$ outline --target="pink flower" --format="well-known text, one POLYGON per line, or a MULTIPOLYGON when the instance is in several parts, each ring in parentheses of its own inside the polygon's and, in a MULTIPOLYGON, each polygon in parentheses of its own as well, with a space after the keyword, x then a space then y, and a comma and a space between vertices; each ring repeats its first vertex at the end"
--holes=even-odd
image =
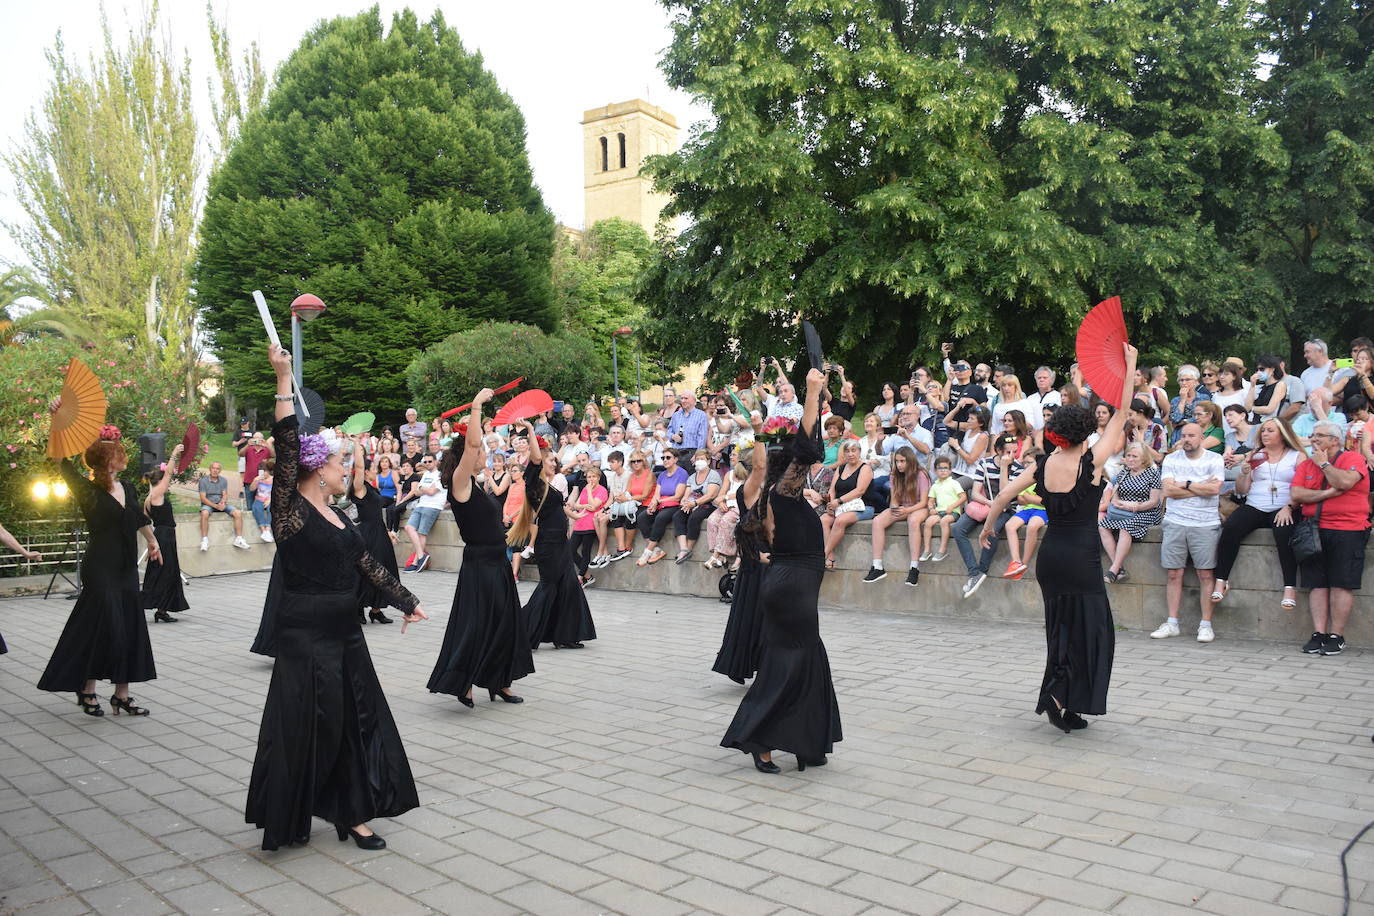
POLYGON ((13 462, 9 462, 9 469, 13 469, 17 468, 17 463, 13 462))

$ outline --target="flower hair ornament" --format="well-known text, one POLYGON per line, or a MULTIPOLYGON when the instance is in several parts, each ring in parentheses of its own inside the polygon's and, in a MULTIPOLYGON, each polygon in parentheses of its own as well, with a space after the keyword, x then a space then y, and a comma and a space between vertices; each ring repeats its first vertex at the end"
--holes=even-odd
POLYGON ((1058 448, 1063 449, 1071 448, 1071 444, 1064 436, 1057 432, 1045 430, 1045 438, 1058 448))
POLYGON ((99 436, 100 441, 119 441, 123 438, 120 430, 117 426, 110 424, 102 425, 99 436))
POLYGON ((322 435, 315 434, 303 437, 300 442, 300 464, 304 469, 313 471, 318 469, 328 462, 331 454, 331 449, 329 443, 322 435))

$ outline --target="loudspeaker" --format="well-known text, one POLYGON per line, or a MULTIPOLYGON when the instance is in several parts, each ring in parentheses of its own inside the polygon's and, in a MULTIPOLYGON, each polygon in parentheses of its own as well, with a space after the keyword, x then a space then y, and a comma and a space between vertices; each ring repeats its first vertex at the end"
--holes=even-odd
POLYGON ((138 443, 140 451, 139 466, 140 475, 145 474, 157 468, 166 461, 166 434, 161 432, 141 434, 138 438, 138 443))

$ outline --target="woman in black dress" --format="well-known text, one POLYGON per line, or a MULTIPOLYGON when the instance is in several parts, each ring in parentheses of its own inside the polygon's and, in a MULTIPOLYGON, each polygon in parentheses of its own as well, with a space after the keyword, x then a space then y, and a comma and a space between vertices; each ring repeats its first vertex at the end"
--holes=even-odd
POLYGON ((275 441, 278 454, 272 498, 272 523, 280 567, 280 602, 277 607, 276 658, 265 703, 246 805, 246 821, 264 829, 262 848, 309 841, 312 815, 334 823, 341 841, 351 837, 361 849, 381 849, 386 845, 365 823, 375 817, 393 817, 419 805, 416 789, 400 737, 377 678, 357 618, 358 578, 366 575, 410 621, 426 618, 417 601, 366 550, 360 533, 329 501, 346 491, 342 461, 321 436, 300 437, 293 409, 290 357, 274 344, 268 351, 277 379, 275 441))
MULTIPOLYGON (((160 548, 161 562, 155 562, 150 558, 146 566, 141 595, 143 609, 155 609, 155 622, 177 622, 171 613, 189 610, 189 604, 185 598, 177 548, 175 519, 170 505, 165 498, 172 476, 165 465, 144 475, 150 486, 149 492, 143 503, 144 512, 153 524, 155 537, 160 548)), ((179 443, 173 450, 167 464, 175 465, 183 450, 179 443)))
POLYGON ((451 695, 471 709, 473 685, 486 689, 492 702, 499 696, 505 703, 521 703, 524 699, 510 692, 512 682, 534 671, 529 638, 511 567, 506 558, 506 535, 499 501, 475 480, 475 471, 484 465, 481 410, 494 394, 490 388, 479 391, 472 404, 472 413, 465 427, 460 425, 440 464, 440 476, 465 547, 452 607, 439 656, 427 686, 431 692, 451 695))
POLYGON ((556 465, 556 458, 543 452, 533 428, 528 422, 523 422, 529 442, 529 462, 524 471, 525 497, 519 516, 507 535, 507 545, 516 546, 528 538, 531 527, 536 527, 533 554, 541 577, 524 610, 531 649, 537 649, 540 643, 552 642, 556 648, 583 648, 583 642, 597 638, 594 623, 577 574, 572 552, 567 540, 568 520, 564 512, 565 495, 550 483, 546 465, 556 465))
MULTIPOLYGON (((103 716, 95 691, 96 680, 111 680, 115 687, 110 702, 114 714, 147 715, 148 709, 136 706, 129 694, 128 684, 156 679, 153 655, 139 591, 137 534, 142 534, 146 542, 149 562, 160 562, 161 553, 151 525, 138 502, 133 486, 116 478, 127 465, 127 456, 116 428, 107 426, 100 440, 88 447, 83 457, 95 480, 82 476, 68 458, 61 461, 60 470, 87 525, 88 546, 81 564, 82 590, 37 687, 46 691, 73 692, 86 715, 103 716)), ((57 410, 61 398, 53 400, 51 410, 57 410)))
MULTIPOLYGON (((759 498, 767 477, 767 448, 761 440, 755 438, 749 476, 737 492, 739 519, 736 526, 736 540, 741 560, 736 574, 730 609, 721 646, 712 669, 741 685, 757 671, 762 647, 763 617, 760 607, 760 596, 763 568, 759 555, 766 547, 762 530, 756 525, 747 531, 744 526, 759 498)), ((756 435, 762 430, 762 420, 756 417, 753 422, 756 435)))
MULTIPOLYGON (((393 579, 400 580, 393 544, 385 524, 385 503, 376 487, 366 479, 369 473, 362 443, 354 436, 349 496, 357 512, 356 530, 362 535, 366 550, 383 566, 393 579)), ((365 623, 367 619, 376 624, 389 624, 393 621, 381 610, 389 601, 389 596, 365 577, 359 579, 358 597, 360 622, 365 623), (368 618, 361 617, 364 608, 368 609, 368 618)))
POLYGON ((823 456, 816 435, 820 395, 826 377, 814 368, 807 374, 807 393, 800 429, 788 447, 769 459, 768 485, 750 512, 746 530, 762 525, 771 545, 769 568, 763 578, 760 600, 764 619, 763 648, 758 671, 720 745, 752 754, 756 768, 767 773, 781 772, 772 759, 774 749, 795 753, 799 768, 824 765, 834 743, 843 737, 827 654, 818 632, 818 595, 824 571, 824 537, 820 520, 801 494, 807 469, 823 456))
POLYGON ((274 554, 267 590, 265 595, 260 624, 249 652, 275 658, 276 646, 278 609, 282 598, 281 556, 279 551, 274 554))
POLYGON ((990 508, 981 539, 986 550, 994 535, 992 524, 1023 490, 1035 485, 1048 515, 1047 533, 1037 557, 1036 574, 1044 600, 1047 659, 1035 713, 1045 713, 1054 726, 1066 732, 1088 726, 1080 714, 1104 715, 1114 653, 1114 627, 1100 562, 1098 510, 1104 484, 1101 471, 1120 437, 1132 399, 1137 351, 1125 343, 1126 370, 1119 410, 1113 415, 1095 446, 1089 448, 1086 442, 1097 426, 1091 411, 1071 404, 1057 409, 1045 428, 1045 436, 1056 444, 1055 454, 1038 456, 1034 464, 1003 488, 990 508))

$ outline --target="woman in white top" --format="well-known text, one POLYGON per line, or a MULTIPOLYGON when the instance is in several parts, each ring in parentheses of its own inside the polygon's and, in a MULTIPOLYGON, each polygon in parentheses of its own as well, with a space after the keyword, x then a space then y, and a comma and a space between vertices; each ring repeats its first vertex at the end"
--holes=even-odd
MULTIPOLYGON (((980 406, 969 411, 965 429, 961 438, 957 440, 951 437, 948 444, 953 454, 953 462, 952 472, 966 491, 971 490, 977 474, 977 462, 989 453, 990 439, 988 427, 991 422, 991 412, 986 408, 980 406)), ((947 415, 946 422, 950 421, 947 415)))
POLYGON ((889 479, 891 458, 884 453, 887 436, 884 432, 884 421, 876 411, 865 416, 863 422, 864 435, 858 440, 861 460, 869 466, 872 472, 873 481, 869 491, 874 494, 877 504, 885 506, 890 498, 889 479))
MULTIPOLYGON (((1247 387, 1244 377, 1244 368, 1237 363, 1229 361, 1222 365, 1218 373, 1218 389, 1213 394, 1212 401, 1223 412, 1223 426, 1229 434, 1233 431, 1225 409, 1232 404, 1246 405, 1247 387)), ((1228 445, 1235 447, 1232 438, 1228 435, 1228 445)))
POLYGON ((1003 429, 1003 418, 1008 411, 1018 410, 1033 428, 1039 428, 1043 423, 1040 405, 1032 398, 1026 397, 1017 376, 1010 374, 1003 376, 999 386, 999 400, 992 410, 992 429, 1003 429))
POLYGON ((1263 528, 1272 528, 1284 586, 1281 608, 1288 609, 1296 608, 1297 562, 1289 542, 1295 519, 1290 507, 1290 490, 1297 466, 1305 455, 1295 434, 1285 421, 1269 418, 1259 428, 1259 446, 1242 465, 1236 483, 1236 493, 1246 496, 1246 502, 1236 508, 1223 525, 1217 549, 1216 579, 1211 601, 1222 602, 1229 590, 1229 577, 1243 539, 1253 531, 1263 528))

